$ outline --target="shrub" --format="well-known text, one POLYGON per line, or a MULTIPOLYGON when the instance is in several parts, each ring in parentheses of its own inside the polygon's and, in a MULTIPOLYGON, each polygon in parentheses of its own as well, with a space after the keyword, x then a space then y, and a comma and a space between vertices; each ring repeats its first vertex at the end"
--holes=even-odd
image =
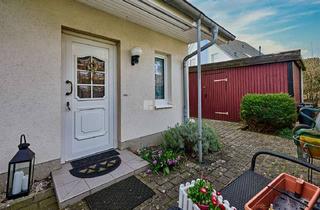
POLYGON ((165 175, 168 175, 173 168, 178 165, 181 159, 181 155, 180 155, 172 150, 168 149, 164 150, 160 148, 156 149, 150 148, 144 148, 139 151, 140 156, 149 163, 150 167, 149 172, 153 171, 151 172, 158 174, 161 172, 165 175))
POLYGON ((280 137, 291 140, 293 137, 293 133, 292 129, 288 128, 284 128, 278 131, 277 132, 276 134, 280 137))
POLYGON ((292 128, 297 119, 296 106, 293 98, 286 94, 248 94, 243 97, 241 105, 241 119, 245 121, 249 127, 250 130, 260 131, 267 132, 273 132, 283 128, 292 128))
MULTIPOLYGON (((190 121, 189 122, 175 125, 177 126, 170 128, 164 132, 163 137, 164 135, 163 147, 171 149, 174 151, 180 151, 184 150, 187 154, 196 153, 198 150, 198 139, 199 141, 198 132, 198 123, 190 121)), ((213 152, 214 151, 218 151, 220 147, 219 141, 218 140, 218 136, 212 127, 203 122, 202 145, 203 143, 203 153, 213 152)))

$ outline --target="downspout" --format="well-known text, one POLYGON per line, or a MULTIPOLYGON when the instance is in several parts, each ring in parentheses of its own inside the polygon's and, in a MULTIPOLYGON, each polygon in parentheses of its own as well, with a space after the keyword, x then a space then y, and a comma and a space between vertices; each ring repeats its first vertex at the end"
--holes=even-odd
MULTIPOLYGON (((188 122, 189 118, 190 118, 189 109, 189 69, 187 65, 187 61, 194 56, 197 55, 197 50, 187 55, 183 60, 183 93, 184 99, 183 112, 184 122, 188 122)), ((208 43, 202 47, 201 48, 201 52, 205 50, 215 44, 216 41, 218 36, 219 27, 217 26, 213 26, 212 29, 212 37, 209 43, 208 43)), ((200 62, 202 61, 197 61, 200 62)))

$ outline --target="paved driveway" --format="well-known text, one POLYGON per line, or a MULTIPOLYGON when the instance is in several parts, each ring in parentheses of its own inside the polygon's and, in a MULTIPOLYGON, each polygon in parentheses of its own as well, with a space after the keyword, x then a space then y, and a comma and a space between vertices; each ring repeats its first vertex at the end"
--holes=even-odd
MULTIPOLYGON (((216 189, 220 190, 230 182, 241 174, 250 167, 251 156, 257 151, 261 149, 267 149, 284 153, 294 156, 296 156, 296 147, 292 141, 275 136, 240 130, 241 124, 221 121, 209 121, 208 119, 207 123, 214 127, 221 138, 222 148, 219 152, 205 156, 205 164, 199 166, 196 161, 191 160, 187 161, 177 170, 167 176, 155 175, 148 175, 144 173, 139 174, 137 177, 155 191, 156 195, 151 198, 140 205, 135 209, 166 209, 169 207, 177 205, 178 195, 178 189, 180 184, 198 178, 202 175, 211 181, 216 189)), ((306 179, 307 175, 306 170, 288 162, 270 157, 262 156, 257 160, 257 171, 267 177, 273 178, 282 172, 288 172, 299 177, 302 173, 306 179)), ((84 202, 80 202, 70 208, 72 209, 86 209, 88 208, 84 202)), ((320 185, 320 177, 318 173, 316 179, 320 185)), ((319 162, 315 163, 320 166, 319 162)))
MULTIPOLYGON (((257 151, 263 149, 267 149, 284 153, 294 156, 296 156, 296 147, 292 141, 275 136, 240 130, 242 124, 220 121, 209 121, 205 121, 215 128, 221 138, 222 148, 220 152, 205 156, 205 165, 199 166, 196 162, 188 161, 177 171, 165 177, 152 175, 147 175, 143 173, 138 176, 141 180, 152 188, 157 194, 151 199, 150 199, 135 209, 167 209, 168 207, 177 205, 179 184, 194 179, 199 178, 201 174, 212 182, 215 188, 219 190, 225 186, 231 181, 237 177, 250 167, 251 159, 252 155, 257 151)), ((271 157, 261 156, 257 162, 257 171, 267 177, 273 178, 282 172, 286 172, 298 176, 302 175, 306 178, 307 174, 305 169, 285 161, 271 157)), ((320 184, 320 178, 319 174, 315 174, 315 179, 318 185, 320 184)), ((320 166, 319 162, 315 163, 320 166)))

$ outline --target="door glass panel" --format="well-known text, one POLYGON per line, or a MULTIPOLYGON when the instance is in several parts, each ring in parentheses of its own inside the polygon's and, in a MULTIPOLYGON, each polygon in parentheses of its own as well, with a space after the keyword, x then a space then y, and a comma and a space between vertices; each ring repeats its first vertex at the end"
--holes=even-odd
POLYGON ((91 72, 89 71, 77 71, 77 83, 80 84, 91 84, 91 72))
POLYGON ((101 72, 94 72, 92 77, 93 83, 94 84, 104 84, 105 82, 105 74, 101 72))
POLYGON ((103 98, 105 95, 105 61, 102 60, 92 56, 86 56, 84 57, 77 57, 77 68, 76 72, 77 78, 77 95, 80 99, 84 99, 103 98))
POLYGON ((93 98, 103 98, 105 94, 104 89, 105 89, 104 86, 93 86, 93 98))
POLYGON ((78 57, 77 60, 77 69, 80 70, 89 70, 90 65, 89 65, 91 61, 91 56, 87 56, 83 57, 78 57))
POLYGON ((94 68, 91 70, 96 71, 100 71, 104 72, 105 70, 105 64, 104 66, 105 62, 104 61, 94 57, 92 57, 92 65, 90 65, 94 68))
POLYGON ((77 90, 77 94, 79 98, 91 98, 91 86, 85 85, 78 85, 77 90))

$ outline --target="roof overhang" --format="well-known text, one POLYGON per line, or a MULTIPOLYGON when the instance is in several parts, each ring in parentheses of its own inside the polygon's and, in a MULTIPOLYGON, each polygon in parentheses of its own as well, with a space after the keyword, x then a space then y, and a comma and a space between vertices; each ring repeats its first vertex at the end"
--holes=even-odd
POLYGON ((113 15, 161 33, 177 39, 187 43, 192 43, 196 41, 196 19, 201 18, 202 20, 202 39, 210 40, 212 35, 211 36, 212 27, 219 26, 219 31, 218 44, 224 43, 235 39, 235 36, 209 18, 203 13, 185 0, 77 0, 80 2, 113 15))

